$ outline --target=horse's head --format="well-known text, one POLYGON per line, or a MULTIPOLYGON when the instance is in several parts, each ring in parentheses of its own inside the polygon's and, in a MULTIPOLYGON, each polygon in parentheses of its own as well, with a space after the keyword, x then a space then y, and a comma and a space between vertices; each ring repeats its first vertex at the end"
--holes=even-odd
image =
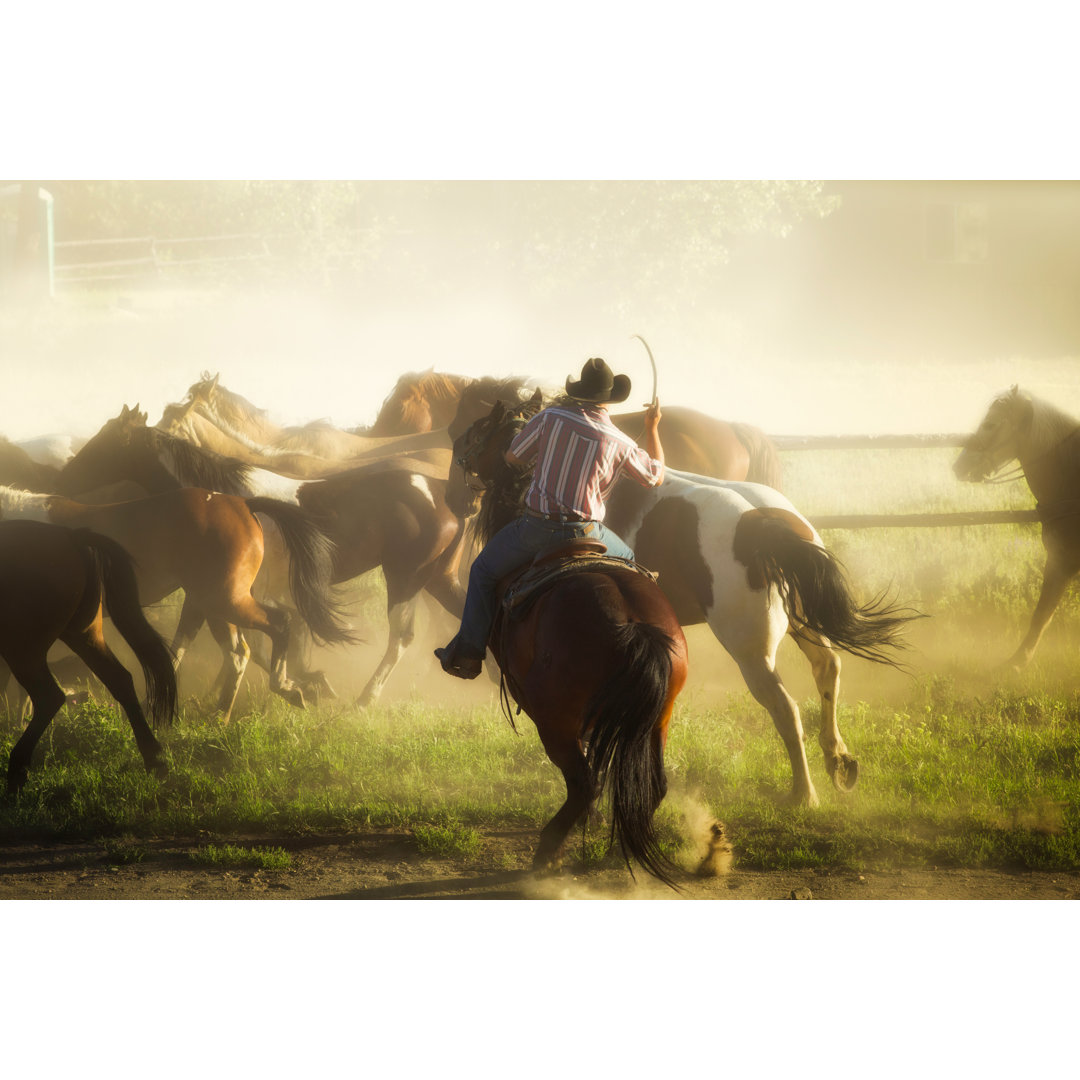
POLYGON ((56 489, 58 493, 70 495, 88 492, 121 479, 129 479, 141 484, 145 477, 144 471, 145 451, 151 429, 147 428, 147 413, 140 411, 138 403, 133 409, 124 405, 120 414, 109 420, 84 445, 60 471, 56 489))
POLYGON ((455 465, 460 466, 461 482, 456 482, 456 470, 452 471, 447 493, 447 502, 453 512, 462 518, 475 514, 481 496, 507 474, 508 467, 504 455, 513 437, 542 406, 542 393, 538 389, 530 400, 513 407, 501 401, 496 401, 487 415, 475 421, 453 442, 453 458, 455 465))
POLYGON ((1020 456, 1032 423, 1034 405, 1031 397, 1014 385, 1009 391, 997 397, 991 404, 984 418, 972 436, 968 439, 962 452, 952 468, 960 480, 976 482, 986 481, 1008 463, 1020 456))
POLYGON ((187 397, 189 402, 194 403, 201 400, 207 407, 212 407, 220 376, 220 372, 211 377, 209 371, 202 371, 201 379, 189 388, 187 397))

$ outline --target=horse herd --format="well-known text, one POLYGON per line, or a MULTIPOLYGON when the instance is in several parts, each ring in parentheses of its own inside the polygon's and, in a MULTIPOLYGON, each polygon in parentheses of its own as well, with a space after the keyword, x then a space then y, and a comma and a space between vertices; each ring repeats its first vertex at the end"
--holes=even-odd
MULTIPOLYGON (((521 379, 476 379, 428 372, 401 377, 368 430, 344 431, 322 422, 287 429, 206 374, 151 427, 146 412, 126 406, 61 465, 49 465, 0 438, 0 690, 12 675, 31 700, 32 719, 10 755, 8 790, 24 785, 34 746, 66 698, 46 662, 50 647, 60 640, 101 680, 127 713, 147 769, 163 770, 162 751, 145 720, 167 721, 176 710, 176 669, 204 622, 223 651, 217 706, 228 720, 250 656, 267 669, 271 689, 296 706, 330 689, 323 673, 307 668, 308 640, 339 646, 355 641, 335 586, 381 567, 387 590, 388 646, 357 701, 362 707, 376 701, 415 635, 416 604, 425 591, 456 618, 463 608, 462 576, 474 529, 483 539, 516 513, 525 477, 504 465, 501 452, 514 431, 548 399, 521 379), (145 672, 146 708, 104 639, 105 616, 128 643, 145 672), (167 649, 140 609, 182 589, 182 612, 167 649)), ((536 865, 553 864, 569 831, 606 787, 611 792, 613 831, 625 854, 664 880, 671 879, 651 822, 664 791, 663 750, 673 703, 686 678, 685 626, 704 622, 736 662, 749 690, 770 714, 789 754, 793 803, 816 805, 798 708, 774 666, 780 641, 790 633, 809 662, 821 701, 820 745, 834 786, 849 791, 859 770, 836 725, 841 651, 895 665, 905 625, 919 614, 878 598, 862 604, 810 522, 781 494, 777 450, 759 429, 667 406, 662 425, 668 472, 660 488, 616 485, 606 522, 634 548, 639 565, 621 564, 592 549, 544 553, 511 584, 490 644, 506 693, 533 719, 548 754, 565 776, 568 799, 542 832, 536 865)), ((1027 663, 1080 560, 1078 422, 1015 387, 996 399, 954 466, 958 478, 985 482, 1017 460, 1037 500, 1048 554, 1042 594, 1014 664, 1027 663)), ((642 413, 612 416, 634 438, 643 435, 642 413)))

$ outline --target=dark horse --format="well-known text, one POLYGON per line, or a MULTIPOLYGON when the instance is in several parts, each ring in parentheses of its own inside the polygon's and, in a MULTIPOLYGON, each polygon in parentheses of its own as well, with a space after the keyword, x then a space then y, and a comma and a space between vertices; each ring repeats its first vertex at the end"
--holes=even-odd
MULTIPOLYGON (((370 436, 386 436, 448 428, 450 437, 455 440, 472 423, 489 414, 496 401, 517 407, 532 390, 528 380, 518 377, 473 379, 461 376, 429 372, 402 376, 382 406, 374 424, 366 433, 370 436)), ((727 480, 761 483, 780 489, 780 465, 776 448, 757 427, 718 420, 692 409, 676 406, 664 406, 663 439, 667 464, 672 468, 727 480)), ((610 414, 613 423, 640 443, 644 433, 643 412, 610 414)))
POLYGON ((65 695, 48 669, 47 652, 59 640, 77 654, 104 684, 126 713, 147 770, 163 776, 166 770, 161 747, 149 728, 130 674, 110 650, 103 637, 103 606, 107 603, 111 619, 140 662, 146 683, 147 708, 154 723, 171 722, 176 710, 176 684, 171 653, 143 615, 131 556, 114 540, 84 529, 73 530, 36 521, 0 521, 0 656, 32 701, 33 713, 29 724, 11 751, 7 776, 7 791, 16 792, 25 784, 33 752, 46 728, 65 701, 65 695))
POLYGON ((996 476, 1008 463, 1016 461, 1036 501, 1046 555, 1041 591, 1028 630, 1019 647, 1007 664, 1018 670, 1029 663, 1071 579, 1080 571, 1080 422, 1055 407, 1014 387, 996 398, 955 463, 954 470, 959 479, 976 482, 1002 482, 996 476))
MULTIPOLYGON (((662 755, 674 702, 687 677, 686 642, 674 612, 651 576, 635 565, 596 554, 571 554, 573 547, 540 553, 522 575, 512 576, 488 644, 503 675, 504 687, 535 724, 547 754, 564 775, 568 798, 542 831, 533 866, 540 869, 552 866, 573 824, 582 819, 607 785, 612 796, 612 833, 628 861, 633 858, 650 873, 671 885, 670 865, 660 849, 652 818, 667 789, 662 755), (536 593, 527 597, 529 580, 538 583, 536 593)), ((492 415, 471 425, 455 443, 455 455, 484 492, 477 525, 484 542, 518 513, 519 472, 506 466, 502 455, 516 428, 515 417, 499 407, 492 415)))
POLYGON ((272 642, 270 689, 303 708, 303 695, 286 673, 290 628, 289 614, 257 600, 250 590, 264 558, 264 533, 256 513, 265 515, 277 524, 288 550, 292 593, 307 624, 326 642, 352 641, 330 589, 331 543, 300 508, 267 498, 241 498, 197 488, 184 488, 119 503, 85 505, 58 495, 44 495, 0 487, 0 517, 44 521, 73 528, 90 528, 119 542, 135 559, 141 602, 152 605, 178 589, 184 589, 184 602, 172 645, 178 666, 186 647, 207 621, 225 655, 221 676, 220 706, 227 720, 251 652, 238 631, 241 627, 261 630, 272 642))

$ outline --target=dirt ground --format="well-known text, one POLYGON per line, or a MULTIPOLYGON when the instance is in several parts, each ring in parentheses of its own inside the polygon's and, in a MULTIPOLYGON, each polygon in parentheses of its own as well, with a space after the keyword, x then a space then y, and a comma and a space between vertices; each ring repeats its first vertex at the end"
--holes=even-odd
POLYGON ((283 871, 213 868, 194 863, 189 856, 201 843, 160 840, 137 843, 142 859, 116 865, 101 844, 35 844, 0 841, 0 899, 246 900, 331 899, 359 900, 500 899, 882 900, 1080 899, 1080 874, 928 868, 857 873, 802 870, 765 872, 735 869, 717 878, 684 878, 680 895, 638 872, 636 880, 620 867, 576 871, 570 861, 561 872, 540 878, 522 870, 505 870, 508 855, 525 865, 536 839, 532 832, 524 829, 486 835, 486 849, 499 853, 498 860, 481 856, 468 861, 420 855, 407 833, 383 829, 346 837, 303 838, 241 837, 216 841, 247 846, 280 846, 292 853, 293 867, 283 871))

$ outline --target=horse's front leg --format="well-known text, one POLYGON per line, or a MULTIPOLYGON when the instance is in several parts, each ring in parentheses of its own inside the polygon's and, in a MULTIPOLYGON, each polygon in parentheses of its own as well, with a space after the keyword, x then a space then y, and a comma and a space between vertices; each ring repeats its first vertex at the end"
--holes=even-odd
POLYGON ((1044 576, 1039 598, 1032 615, 1028 631, 1020 646, 1011 658, 1006 662, 1006 666, 1018 671, 1024 668, 1030 661, 1075 571, 1064 568, 1054 556, 1048 556, 1044 570, 1044 576))

